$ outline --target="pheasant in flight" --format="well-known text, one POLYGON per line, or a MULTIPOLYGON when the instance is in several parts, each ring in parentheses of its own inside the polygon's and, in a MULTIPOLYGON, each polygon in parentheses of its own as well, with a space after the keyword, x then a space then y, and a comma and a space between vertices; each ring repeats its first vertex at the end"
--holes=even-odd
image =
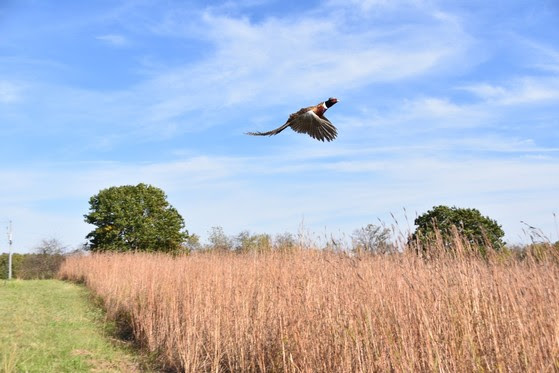
POLYGON ((260 136, 267 136, 276 135, 288 127, 299 133, 305 133, 318 140, 323 141, 331 141, 337 137, 337 129, 332 124, 323 114, 332 106, 338 102, 338 99, 333 97, 314 106, 303 108, 296 112, 290 115, 286 123, 279 128, 266 132, 248 132, 247 135, 260 136))

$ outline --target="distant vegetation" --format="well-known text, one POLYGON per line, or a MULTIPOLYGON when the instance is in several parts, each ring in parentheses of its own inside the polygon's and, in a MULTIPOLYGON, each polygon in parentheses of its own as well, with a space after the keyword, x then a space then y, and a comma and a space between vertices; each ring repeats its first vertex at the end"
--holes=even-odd
MULTIPOLYGON (((502 256, 513 256, 519 259, 529 256, 542 258, 550 253, 546 248, 550 245, 545 237, 532 227, 529 233, 533 243, 528 245, 506 245, 503 240, 504 232, 496 221, 473 209, 442 206, 436 206, 415 219, 416 229, 411 233, 401 232, 394 226, 387 227, 383 224, 369 224, 357 229, 348 237, 325 236, 309 245, 309 238, 315 234, 301 230, 296 235, 288 232, 274 236, 266 233, 253 233, 246 230, 229 236, 220 225, 212 227, 207 234, 207 242, 202 243, 198 235, 188 233, 184 226, 183 218, 166 200, 164 192, 157 188, 143 184, 135 186, 114 187, 102 190, 90 199, 90 212, 85 216, 87 221, 98 226, 86 236, 91 240, 82 247, 71 252, 55 239, 45 239, 29 254, 13 254, 13 277, 23 279, 46 279, 54 277, 66 256, 87 250, 94 252, 163 252, 178 255, 198 252, 243 253, 291 252, 310 247, 330 251, 339 251, 358 255, 365 254, 387 255, 412 250, 426 258, 432 258, 443 253, 462 255, 475 251, 483 257, 490 253, 498 252, 502 256)), ((8 254, 0 254, 0 280, 8 277, 8 254)))
MULTIPOLYGON (((65 259, 66 249, 57 239, 45 239, 34 249, 34 253, 26 254, 12 254, 12 274, 13 278, 24 279, 48 279, 55 278, 60 266, 65 259)), ((0 279, 8 279, 8 254, 0 254, 0 279)))
MULTIPOLYGON (((164 192, 159 188, 141 183, 135 186, 128 185, 108 188, 91 197, 89 213, 84 216, 86 222, 97 227, 87 235, 88 242, 87 248, 94 252, 128 252, 155 251, 177 254, 201 250, 207 251, 266 252, 274 250, 284 250, 294 246, 295 240, 288 234, 273 239, 269 234, 253 234, 248 231, 243 231, 232 237, 226 235, 220 226, 213 227, 208 233, 208 244, 202 245, 197 234, 189 235, 182 217, 175 208, 170 205, 164 192)), ((354 231, 351 238, 351 249, 355 251, 382 254, 398 251, 405 245, 413 245, 419 254, 430 256, 427 250, 433 243, 448 250, 452 247, 451 243, 460 236, 468 250, 475 247, 483 253, 489 250, 502 250, 505 246, 503 239, 504 233, 500 225, 494 220, 481 214, 477 209, 440 206, 435 206, 433 209, 417 217, 414 222, 417 228, 399 244, 390 241, 392 231, 383 225, 369 224, 354 231)), ((345 244, 333 237, 327 245, 329 249, 339 250, 345 244)))

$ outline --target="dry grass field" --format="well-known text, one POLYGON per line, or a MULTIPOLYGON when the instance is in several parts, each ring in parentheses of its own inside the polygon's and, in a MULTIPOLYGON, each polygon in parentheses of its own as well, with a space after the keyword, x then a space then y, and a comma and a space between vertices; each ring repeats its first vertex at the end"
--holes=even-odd
POLYGON ((60 278, 83 282, 103 300, 109 316, 130 322, 134 337, 143 348, 157 356, 164 367, 174 371, 197 372, 370 372, 387 371, 424 372, 471 372, 475 371, 524 372, 559 372, 559 267, 554 260, 460 257, 443 256, 426 261, 412 254, 355 257, 311 250, 302 250, 294 253, 242 254, 220 254, 202 253, 179 257, 149 254, 106 254, 69 258, 61 268, 60 278))

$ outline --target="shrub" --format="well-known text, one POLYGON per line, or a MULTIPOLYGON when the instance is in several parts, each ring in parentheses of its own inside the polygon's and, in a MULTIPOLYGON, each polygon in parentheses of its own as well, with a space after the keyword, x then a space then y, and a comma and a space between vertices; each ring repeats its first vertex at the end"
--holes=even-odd
POLYGON ((50 279, 55 278, 58 271, 65 259, 65 256, 61 254, 28 254, 24 256, 17 274, 17 278, 22 279, 50 279))
POLYGON ((285 233, 276 235, 274 239, 274 250, 281 252, 292 252, 297 250, 298 248, 296 240, 292 233, 287 232, 285 233))
POLYGON ((209 244, 204 248, 208 251, 229 251, 233 249, 233 240, 227 236, 224 232, 223 228, 220 226, 215 226, 211 228, 208 236, 209 244))
MULTIPOLYGON (((12 278, 17 278, 18 274, 20 271, 22 263, 24 259, 25 255, 21 254, 13 253, 12 256, 12 278)), ((8 279, 8 272, 9 254, 4 253, 0 255, 0 279, 8 279)))
POLYGON ((235 250, 239 252, 267 252, 272 250, 271 239, 269 235, 265 234, 251 234, 247 231, 241 231, 237 236, 235 240, 236 242, 235 250))
POLYGON ((368 225, 354 231, 352 237, 354 251, 359 252, 364 252, 384 254, 393 251, 393 246, 389 243, 390 233, 390 229, 372 224, 368 224, 368 225))

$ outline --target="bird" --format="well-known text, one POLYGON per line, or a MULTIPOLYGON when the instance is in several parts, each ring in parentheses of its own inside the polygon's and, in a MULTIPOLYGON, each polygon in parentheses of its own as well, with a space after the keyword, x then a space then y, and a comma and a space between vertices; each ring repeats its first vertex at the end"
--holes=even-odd
POLYGON ((331 97, 329 99, 314 106, 303 108, 296 112, 291 114, 285 124, 278 128, 267 132, 247 132, 246 134, 254 136, 269 136, 276 135, 288 127, 299 133, 305 133, 309 135, 313 138, 324 142, 324 140, 329 142, 335 139, 337 135, 337 128, 323 115, 327 110, 339 101, 337 98, 331 97))

